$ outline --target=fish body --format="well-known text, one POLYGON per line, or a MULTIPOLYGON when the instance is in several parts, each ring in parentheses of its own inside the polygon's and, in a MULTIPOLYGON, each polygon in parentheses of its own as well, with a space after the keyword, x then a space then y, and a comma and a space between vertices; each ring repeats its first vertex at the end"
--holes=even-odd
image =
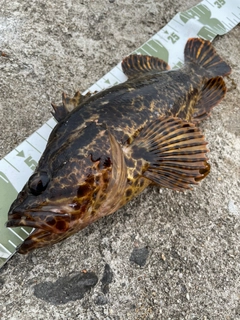
POLYGON ((82 96, 78 91, 72 99, 63 94, 63 104, 59 106, 53 105, 55 111, 54 116, 59 121, 50 136, 45 150, 34 173, 9 209, 7 227, 28 226, 36 228, 17 250, 21 253, 26 253, 30 250, 58 242, 75 233, 102 217, 111 214, 144 190, 150 183, 177 190, 186 189, 201 180, 209 173, 210 168, 205 154, 208 150, 203 136, 196 124, 206 118, 213 107, 221 101, 225 94, 226 88, 222 77, 230 73, 231 69, 216 53, 210 42, 194 38, 188 40, 185 49, 185 65, 179 70, 169 70, 168 64, 157 58, 146 56, 131 55, 123 60, 122 67, 128 78, 126 82, 92 95, 82 96))

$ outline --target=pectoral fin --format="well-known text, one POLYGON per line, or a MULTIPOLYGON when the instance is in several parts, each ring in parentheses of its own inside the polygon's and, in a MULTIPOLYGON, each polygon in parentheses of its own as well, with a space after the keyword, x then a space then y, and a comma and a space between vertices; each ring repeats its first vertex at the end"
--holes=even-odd
POLYGON ((205 154, 208 151, 206 147, 207 142, 204 140, 204 136, 194 124, 175 117, 162 117, 150 123, 148 127, 144 128, 130 146, 133 158, 137 159, 141 158, 144 164, 142 171, 142 176, 148 179, 160 186, 176 190, 190 189, 190 184, 196 184, 206 176, 210 170, 210 166, 207 162, 207 158, 205 154))
POLYGON ((108 215, 116 211, 121 205, 122 200, 126 189, 127 179, 127 167, 125 161, 123 150, 117 141, 112 133, 108 130, 109 137, 111 149, 111 153, 112 173, 110 182, 106 191, 106 199, 102 204, 98 211, 98 216, 103 216, 108 215))

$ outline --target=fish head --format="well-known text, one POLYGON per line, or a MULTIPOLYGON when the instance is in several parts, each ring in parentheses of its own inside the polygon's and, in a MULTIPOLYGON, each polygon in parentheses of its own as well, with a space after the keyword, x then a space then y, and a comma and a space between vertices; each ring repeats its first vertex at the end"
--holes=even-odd
POLYGON ((120 204, 121 197, 125 189, 127 179, 126 172, 126 168, 120 147, 115 140, 113 141, 116 145, 114 152, 115 157, 113 161, 109 156, 104 156, 94 159, 91 154, 79 159, 72 157, 57 169, 50 165, 46 166, 45 160, 41 166, 41 160, 38 167, 34 173, 29 179, 9 209, 7 227, 15 227, 22 226, 35 228, 28 238, 22 243, 18 249, 18 253, 26 253, 33 249, 42 247, 59 242, 64 239, 77 232, 96 220, 117 210, 120 204))

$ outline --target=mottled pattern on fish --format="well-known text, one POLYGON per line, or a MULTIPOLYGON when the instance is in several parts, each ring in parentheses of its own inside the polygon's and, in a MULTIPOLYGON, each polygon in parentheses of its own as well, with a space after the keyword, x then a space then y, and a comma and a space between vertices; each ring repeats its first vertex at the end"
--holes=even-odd
POLYGON ((8 226, 32 226, 37 229, 19 248, 19 253, 25 253, 32 249, 60 241, 103 216, 111 214, 141 192, 151 183, 177 190, 184 190, 204 178, 209 172, 210 168, 205 154, 208 150, 203 135, 195 124, 207 117, 213 107, 221 101, 225 94, 226 88, 222 77, 230 73, 231 68, 217 55, 210 42, 198 39, 190 39, 185 48, 185 65, 179 70, 169 70, 168 64, 157 58, 145 56, 131 55, 123 60, 122 69, 129 79, 124 83, 92 95, 82 96, 78 91, 72 99, 63 94, 63 105, 59 106, 53 105, 55 117, 59 122, 51 134, 45 151, 35 172, 10 208, 8 226))

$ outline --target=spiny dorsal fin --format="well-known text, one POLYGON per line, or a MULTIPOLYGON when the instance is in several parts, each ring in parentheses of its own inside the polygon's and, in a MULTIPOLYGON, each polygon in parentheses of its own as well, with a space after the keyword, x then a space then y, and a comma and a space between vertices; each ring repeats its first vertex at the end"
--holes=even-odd
POLYGON ((70 112, 81 103, 84 97, 79 91, 77 91, 72 99, 67 94, 63 93, 62 96, 62 102, 65 108, 70 112))
POLYGON ((193 124, 175 117, 162 117, 150 123, 150 125, 142 130, 137 138, 135 139, 130 147, 132 152, 132 157, 135 158, 141 157, 145 161, 146 165, 143 169, 142 175, 160 186, 176 190, 190 189, 190 184, 195 184, 202 179, 209 173, 210 169, 205 153, 208 152, 203 135, 197 127, 193 124))
POLYGON ((218 76, 225 76, 231 73, 231 69, 229 65, 224 61, 222 59, 217 53, 212 45, 210 41, 205 40, 198 38, 190 38, 187 42, 185 47, 184 54, 186 64, 193 62, 199 65, 205 69, 203 71, 205 76, 210 75, 211 78, 218 76))
POLYGON ((74 96, 73 98, 69 98, 66 93, 62 93, 62 105, 57 106, 57 105, 53 103, 51 104, 54 110, 52 113, 52 114, 58 122, 59 121, 63 120, 68 114, 70 112, 80 103, 83 98, 81 97, 83 97, 79 91, 77 91, 74 96))
POLYGON ((52 113, 52 114, 58 122, 59 121, 63 120, 68 114, 70 112, 75 108, 85 101, 90 97, 96 93, 98 91, 92 92, 94 93, 88 92, 84 95, 83 95, 78 91, 77 91, 72 99, 66 93, 62 93, 62 105, 57 106, 57 105, 53 103, 51 104, 54 110, 52 113))
POLYGON ((200 97, 197 103, 194 107, 193 120, 194 123, 197 123, 201 121, 209 116, 212 109, 215 106, 223 99, 227 91, 225 83, 222 77, 217 77, 211 79, 204 85, 200 94, 200 97))
POLYGON ((145 55, 139 55, 135 54, 127 57, 122 61, 122 67, 124 74, 128 76, 128 77, 132 77, 139 74, 149 72, 153 70, 162 71, 166 71, 170 69, 170 66, 164 61, 156 57, 149 56, 145 55))

